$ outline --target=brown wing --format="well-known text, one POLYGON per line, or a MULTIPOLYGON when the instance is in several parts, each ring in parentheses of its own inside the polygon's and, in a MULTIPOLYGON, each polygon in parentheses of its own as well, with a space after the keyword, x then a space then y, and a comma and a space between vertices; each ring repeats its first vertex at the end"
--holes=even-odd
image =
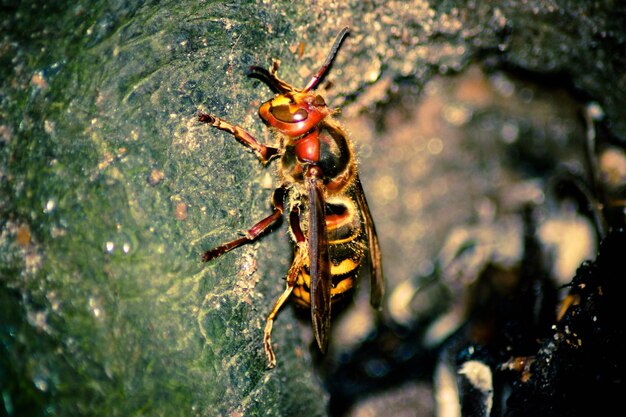
POLYGON ((375 308, 380 308, 384 292, 384 279, 380 246, 375 227, 363 189, 358 174, 356 178, 356 196, 368 237, 370 272, 370 303, 375 308))
POLYGON ((306 185, 309 203, 308 218, 308 246, 311 299, 311 312, 314 334, 321 352, 326 353, 330 326, 331 292, 330 262, 328 248, 328 241, 326 228, 325 215, 324 186, 319 174, 319 169, 312 167, 307 174, 306 185))

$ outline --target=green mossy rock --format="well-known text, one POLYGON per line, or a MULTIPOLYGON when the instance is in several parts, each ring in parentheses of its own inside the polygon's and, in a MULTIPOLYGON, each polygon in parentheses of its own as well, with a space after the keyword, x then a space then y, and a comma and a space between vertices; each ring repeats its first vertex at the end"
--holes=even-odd
POLYGON ((0 373, 3 407, 8 415, 192 416, 324 414, 324 393, 311 374, 310 357, 295 358, 301 343, 288 310, 275 333, 280 366, 268 372, 261 339, 264 318, 281 288, 290 253, 287 239, 275 239, 272 255, 281 261, 255 267, 256 246, 250 246, 207 265, 200 262, 201 251, 230 238, 266 211, 269 192, 260 188, 256 175, 263 170, 253 156, 227 137, 197 123, 197 108, 206 106, 242 121, 254 97, 269 92, 257 89, 245 78, 245 69, 270 45, 264 27, 286 25, 277 14, 258 15, 256 3, 228 6, 220 3, 116 4, 90 2, 57 7, 24 4, 11 10, 5 25, 8 30, 2 46, 2 215, 0 303, 0 373))

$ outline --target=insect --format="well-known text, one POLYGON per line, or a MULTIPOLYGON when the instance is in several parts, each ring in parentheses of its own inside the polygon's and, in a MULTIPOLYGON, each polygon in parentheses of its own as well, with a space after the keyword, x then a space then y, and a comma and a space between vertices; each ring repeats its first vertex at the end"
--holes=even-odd
POLYGON ((276 358, 271 345, 271 333, 274 320, 284 303, 292 296, 297 305, 310 309, 313 331, 318 346, 323 354, 327 351, 332 303, 340 299, 354 287, 360 265, 368 253, 370 269, 370 302, 375 309, 380 307, 384 289, 384 282, 380 247, 374 224, 357 171, 353 148, 340 124, 333 117, 334 110, 328 107, 323 97, 315 89, 334 59, 341 43, 350 30, 346 27, 341 30, 321 67, 301 90, 278 78, 276 61, 270 70, 252 66, 250 76, 263 80, 277 95, 260 106, 259 116, 277 136, 280 144, 276 147, 267 146, 259 142, 247 131, 216 116, 199 112, 199 121, 231 134, 245 146, 252 150, 264 165, 278 157, 278 178, 281 185, 275 189, 272 199, 273 209, 271 214, 254 225, 241 237, 203 253, 202 260, 206 262, 242 245, 255 240, 285 215, 288 221, 291 238, 295 244, 294 259, 286 277, 286 288, 274 305, 266 320, 264 332, 264 346, 270 369, 276 365, 276 358))

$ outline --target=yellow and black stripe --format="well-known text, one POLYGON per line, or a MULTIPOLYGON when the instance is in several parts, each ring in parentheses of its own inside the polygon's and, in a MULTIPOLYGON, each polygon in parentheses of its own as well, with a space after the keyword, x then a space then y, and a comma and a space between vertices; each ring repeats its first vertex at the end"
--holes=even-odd
MULTIPOLYGON (((339 300, 352 289, 356 281, 358 272, 367 248, 366 235, 360 213, 354 201, 355 185, 351 185, 346 191, 345 195, 329 199, 326 203, 326 213, 325 217, 328 237, 328 246, 330 261, 330 274, 332 282, 331 293, 331 301, 334 302, 339 300)), ((307 259, 298 276, 293 291, 294 301, 300 306, 309 307, 311 303, 310 292, 311 279, 309 273, 309 264, 307 259)), ((298 251, 302 249, 296 249, 296 257, 298 251)))

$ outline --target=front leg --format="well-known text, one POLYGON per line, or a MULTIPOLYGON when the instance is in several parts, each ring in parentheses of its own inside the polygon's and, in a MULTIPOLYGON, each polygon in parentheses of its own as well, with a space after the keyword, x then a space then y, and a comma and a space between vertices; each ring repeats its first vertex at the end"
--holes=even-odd
POLYGON ((279 154, 279 149, 277 148, 264 145, 256 140, 252 135, 242 128, 225 121, 218 117, 205 113, 199 112, 198 117, 199 121, 210 125, 231 134, 244 145, 253 150, 259 159, 264 164, 268 162, 275 156, 279 154))
POLYGON ((202 261, 206 262, 222 255, 225 253, 242 245, 253 241, 259 237, 264 231, 281 219, 284 208, 284 204, 285 186, 283 185, 274 191, 272 202, 273 206, 273 210, 271 214, 254 225, 244 233, 244 236, 229 242, 223 244, 210 250, 204 252, 202 256, 202 261))

